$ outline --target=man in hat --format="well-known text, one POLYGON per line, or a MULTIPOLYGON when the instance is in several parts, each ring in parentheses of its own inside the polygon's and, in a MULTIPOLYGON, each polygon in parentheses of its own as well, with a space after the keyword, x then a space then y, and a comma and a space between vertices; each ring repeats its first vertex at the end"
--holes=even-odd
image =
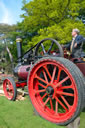
POLYGON ((69 43, 63 46, 65 47, 63 48, 67 48, 70 52, 72 56, 72 57, 79 58, 81 55, 83 43, 83 36, 79 35, 80 32, 77 28, 72 30, 72 35, 73 39, 72 39, 71 43, 69 43))

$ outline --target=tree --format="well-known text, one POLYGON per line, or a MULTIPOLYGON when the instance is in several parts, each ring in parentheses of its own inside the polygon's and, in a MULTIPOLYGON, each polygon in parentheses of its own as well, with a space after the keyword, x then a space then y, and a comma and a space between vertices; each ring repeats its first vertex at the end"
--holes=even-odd
POLYGON ((31 42, 28 38, 28 47, 29 47, 35 44, 42 39, 46 37, 51 37, 56 39, 61 43, 65 43, 71 40, 71 32, 73 28, 79 28, 81 32, 82 35, 85 36, 85 26, 82 21, 82 19, 85 15, 85 0, 64 0, 66 1, 60 0, 33 0, 28 3, 25 3, 22 9, 26 12, 21 16, 24 18, 23 23, 22 21, 23 31, 26 33, 30 33, 32 35, 31 42))
POLYGON ((16 58, 16 42, 15 44, 16 40, 16 35, 17 37, 20 33, 18 28, 17 25, 12 25, 4 24, 0 24, 0 53, 2 53, 4 51, 5 58, 6 56, 8 59, 8 55, 6 51, 6 44, 8 46, 13 54, 14 58, 16 58))

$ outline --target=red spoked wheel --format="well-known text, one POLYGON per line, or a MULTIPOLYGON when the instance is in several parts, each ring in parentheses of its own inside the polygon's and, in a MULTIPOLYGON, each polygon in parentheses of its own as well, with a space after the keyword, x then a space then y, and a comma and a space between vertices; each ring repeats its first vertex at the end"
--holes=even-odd
POLYGON ((69 123, 75 119, 78 115, 80 112, 82 108, 82 99, 83 95, 81 89, 83 87, 80 87, 79 77, 78 73, 81 73, 75 65, 71 62, 70 61, 63 58, 45 58, 43 59, 42 59, 37 62, 36 63, 31 70, 30 73, 28 80, 28 89, 30 98, 33 105, 36 110, 39 114, 41 116, 47 120, 51 122, 55 123, 59 125, 65 125, 69 123), (76 72, 77 69, 77 74, 76 72))
POLYGON ((4 93, 7 99, 11 100, 15 100, 17 95, 16 85, 13 79, 14 78, 9 77, 5 78, 5 80, 3 82, 3 87, 4 93))

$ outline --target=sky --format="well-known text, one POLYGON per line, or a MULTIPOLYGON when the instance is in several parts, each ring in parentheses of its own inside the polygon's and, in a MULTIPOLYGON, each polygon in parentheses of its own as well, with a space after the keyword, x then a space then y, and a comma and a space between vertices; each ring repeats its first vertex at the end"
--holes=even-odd
MULTIPOLYGON (((20 15, 23 14, 23 11, 21 10, 22 6, 22 0, 0 0, 0 23, 4 23, 12 25, 12 24, 16 24, 17 22, 21 22, 22 20, 22 18, 20 18, 20 15)), ((31 0, 27 0, 28 2, 31 0)))

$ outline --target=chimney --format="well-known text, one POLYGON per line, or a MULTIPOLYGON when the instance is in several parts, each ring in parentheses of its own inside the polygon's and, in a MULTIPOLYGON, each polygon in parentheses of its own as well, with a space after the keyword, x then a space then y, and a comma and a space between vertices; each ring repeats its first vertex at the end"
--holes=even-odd
POLYGON ((18 62, 20 64, 21 64, 22 58, 21 59, 22 53, 22 46, 21 42, 22 44, 22 39, 19 37, 16 38, 17 50, 18 62))

